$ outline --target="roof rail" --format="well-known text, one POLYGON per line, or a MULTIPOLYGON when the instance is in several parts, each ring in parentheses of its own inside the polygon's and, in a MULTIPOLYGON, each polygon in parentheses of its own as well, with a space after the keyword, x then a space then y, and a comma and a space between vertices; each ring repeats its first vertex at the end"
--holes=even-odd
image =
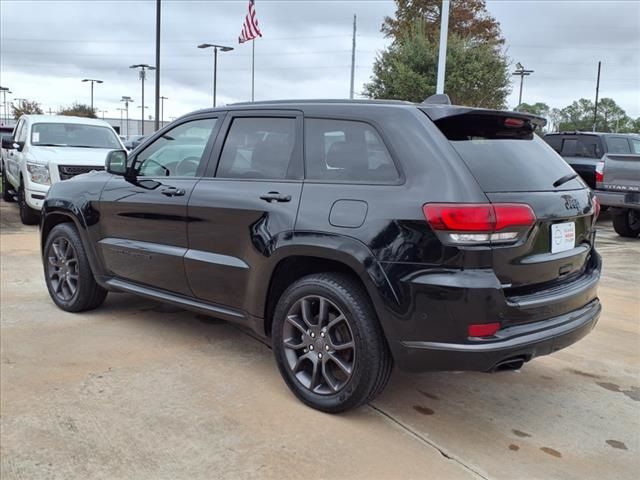
POLYGON ((424 105, 452 105, 450 98, 447 94, 436 94, 430 96, 421 103, 424 105))

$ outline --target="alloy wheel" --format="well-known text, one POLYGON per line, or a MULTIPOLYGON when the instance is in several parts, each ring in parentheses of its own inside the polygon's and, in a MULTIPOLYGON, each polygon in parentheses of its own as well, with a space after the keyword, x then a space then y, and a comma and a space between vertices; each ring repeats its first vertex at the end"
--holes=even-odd
POLYGON ((353 334, 346 315, 332 301, 322 296, 314 295, 301 298, 292 306, 286 316, 283 329, 283 341, 284 351, 288 366, 295 377, 305 388, 317 394, 332 395, 340 391, 350 380, 354 370, 356 350, 353 334))
POLYGON ((77 254, 75 249, 71 242, 65 237, 60 237, 52 242, 47 253, 48 262, 47 267, 47 273, 51 288, 56 297, 63 301, 69 301, 75 296, 78 289, 79 275, 77 254))

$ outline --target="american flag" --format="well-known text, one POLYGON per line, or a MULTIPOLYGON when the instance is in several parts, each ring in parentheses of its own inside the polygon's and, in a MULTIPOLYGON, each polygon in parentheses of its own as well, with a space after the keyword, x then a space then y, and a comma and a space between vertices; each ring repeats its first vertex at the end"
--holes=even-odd
POLYGON ((254 0, 249 0, 249 10, 244 22, 241 33, 239 37, 239 43, 243 43, 250 40, 253 40, 258 37, 261 37, 262 35, 259 28, 255 10, 255 4, 254 0))

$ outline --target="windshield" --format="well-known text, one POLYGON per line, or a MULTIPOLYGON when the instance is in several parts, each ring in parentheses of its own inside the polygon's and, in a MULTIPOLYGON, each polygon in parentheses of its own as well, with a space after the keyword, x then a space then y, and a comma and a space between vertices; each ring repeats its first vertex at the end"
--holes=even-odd
POLYGON ((109 128, 95 125, 90 125, 70 123, 40 123, 32 125, 31 144, 35 146, 53 146, 120 149, 121 146, 114 131, 109 128))

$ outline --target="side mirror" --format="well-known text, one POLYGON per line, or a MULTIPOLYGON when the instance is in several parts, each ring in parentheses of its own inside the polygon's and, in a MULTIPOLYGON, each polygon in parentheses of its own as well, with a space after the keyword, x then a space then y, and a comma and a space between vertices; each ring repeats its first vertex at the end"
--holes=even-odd
POLYGON ((2 138, 2 142, 1 144, 3 149, 9 150, 13 150, 18 148, 19 145, 14 141, 13 137, 9 136, 3 136, 2 138))
POLYGON ((105 164, 107 172, 112 174, 121 176, 125 176, 127 172, 127 152, 124 150, 115 150, 108 153, 105 164))

